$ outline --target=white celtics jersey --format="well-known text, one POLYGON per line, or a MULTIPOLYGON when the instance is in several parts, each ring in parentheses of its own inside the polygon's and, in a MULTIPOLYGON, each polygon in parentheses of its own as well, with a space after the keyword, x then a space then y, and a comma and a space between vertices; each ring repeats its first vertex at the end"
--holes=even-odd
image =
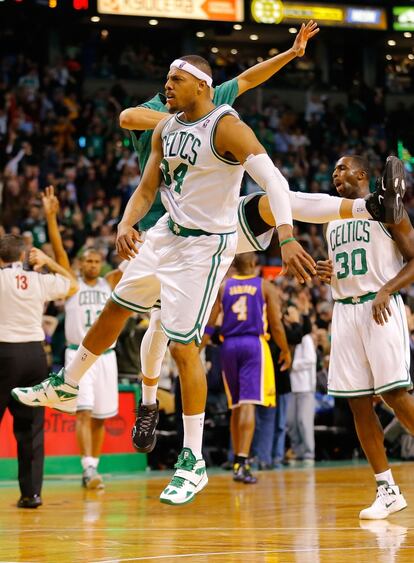
POLYGON ((181 120, 179 114, 172 117, 163 128, 162 137, 164 157, 161 164, 165 184, 161 189, 162 201, 173 221, 187 228, 203 230, 212 233, 228 233, 236 230, 237 220, 237 208, 241 182, 244 170, 240 163, 233 162, 219 155, 214 148, 214 137, 217 124, 220 118, 226 114, 239 115, 228 105, 222 105, 217 107, 198 121, 189 123, 181 120))
POLYGON ((86 333, 95 321, 101 312, 111 294, 111 288, 108 282, 102 278, 97 278, 97 283, 93 286, 86 284, 82 278, 78 278, 79 290, 65 302, 65 336, 67 345, 80 345, 86 333))
POLYGON ((387 281, 396 276, 403 266, 403 258, 389 232, 381 223, 372 221, 351 219, 334 221, 330 222, 326 234, 329 252, 329 258, 333 261, 334 273, 331 284, 333 297, 335 300, 351 297, 357 297, 372 292, 377 292, 387 281))

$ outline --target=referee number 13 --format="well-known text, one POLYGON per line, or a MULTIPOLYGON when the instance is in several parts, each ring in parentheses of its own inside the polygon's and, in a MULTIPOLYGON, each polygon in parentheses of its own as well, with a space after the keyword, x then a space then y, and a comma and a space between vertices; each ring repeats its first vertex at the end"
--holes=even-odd
POLYGON ((17 289, 26 290, 28 287, 28 281, 27 276, 22 274, 19 274, 15 276, 15 277, 17 285, 17 289))

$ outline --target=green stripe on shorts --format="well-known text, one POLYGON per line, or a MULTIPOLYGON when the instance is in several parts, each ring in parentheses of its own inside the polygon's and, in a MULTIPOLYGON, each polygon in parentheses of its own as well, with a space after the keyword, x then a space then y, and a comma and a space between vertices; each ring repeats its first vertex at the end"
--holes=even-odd
POLYGON ((203 324, 203 321, 211 298, 211 294, 216 280, 217 274, 221 261, 221 256, 226 248, 227 247, 228 235, 220 235, 220 241, 217 252, 213 256, 210 271, 207 278, 206 287, 203 296, 201 305, 194 327, 189 332, 185 334, 173 331, 167 328, 162 324, 162 327, 166 335, 172 340, 186 344, 195 339, 197 344, 201 343, 202 336, 200 331, 203 324))

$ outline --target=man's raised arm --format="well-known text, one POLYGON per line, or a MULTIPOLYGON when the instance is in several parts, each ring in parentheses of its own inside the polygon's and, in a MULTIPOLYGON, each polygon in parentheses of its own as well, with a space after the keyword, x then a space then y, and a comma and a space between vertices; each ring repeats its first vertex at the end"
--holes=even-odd
POLYGON ((319 31, 318 24, 311 20, 306 25, 302 24, 301 28, 296 36, 292 47, 286 51, 253 66, 237 76, 239 95, 250 89, 258 86, 266 81, 292 60, 297 57, 301 57, 304 55, 308 40, 315 36, 319 31))

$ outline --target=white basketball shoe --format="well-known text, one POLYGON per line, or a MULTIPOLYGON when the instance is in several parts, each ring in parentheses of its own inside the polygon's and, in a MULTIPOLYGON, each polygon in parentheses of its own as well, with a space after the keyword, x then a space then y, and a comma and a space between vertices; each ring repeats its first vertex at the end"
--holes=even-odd
POLYGON ((407 503, 398 486, 396 485, 390 485, 384 481, 378 483, 376 498, 373 504, 369 507, 362 510, 359 515, 359 519, 374 520, 381 520, 386 518, 390 515, 407 507, 407 503))
POLYGON ((167 504, 178 505, 184 504, 193 500, 196 494, 200 492, 208 483, 205 461, 202 458, 197 460, 192 452, 190 448, 183 448, 175 465, 176 470, 172 479, 160 495, 160 501, 167 504))
POLYGON ((57 374, 53 373, 39 384, 31 387, 17 387, 12 390, 11 394, 16 400, 28 406, 35 407, 49 407, 64 412, 74 414, 76 410, 78 391, 78 386, 74 387, 65 382, 64 377, 64 371, 63 369, 57 374))

